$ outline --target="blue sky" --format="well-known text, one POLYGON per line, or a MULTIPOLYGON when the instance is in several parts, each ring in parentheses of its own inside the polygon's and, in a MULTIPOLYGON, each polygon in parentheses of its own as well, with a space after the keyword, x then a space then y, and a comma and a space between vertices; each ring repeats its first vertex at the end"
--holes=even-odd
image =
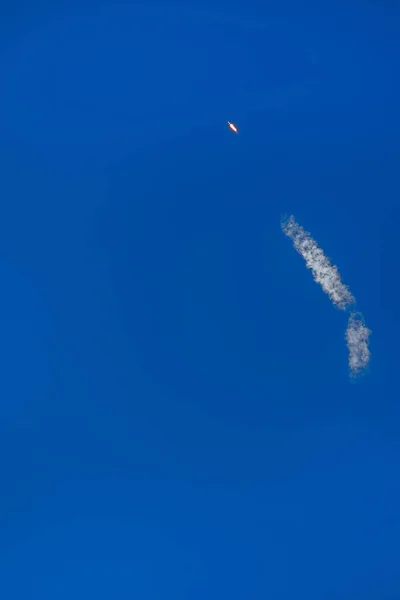
POLYGON ((0 398, 0 590, 6 600, 82 598, 198 599, 394 599, 400 596, 399 384, 399 197, 400 13, 395 3, 366 1, 313 3, 237 1, 228 5, 197 0, 189 7, 178 3, 118 4, 109 2, 15 3, 3 7, 0 22, 1 127, 0 230, 0 348, 2 367, 0 398), (355 384, 349 382, 345 341, 346 316, 331 305, 280 228, 281 217, 292 212, 338 266, 372 332, 370 372, 355 384), (228 131, 227 119, 239 125, 240 136, 228 131))

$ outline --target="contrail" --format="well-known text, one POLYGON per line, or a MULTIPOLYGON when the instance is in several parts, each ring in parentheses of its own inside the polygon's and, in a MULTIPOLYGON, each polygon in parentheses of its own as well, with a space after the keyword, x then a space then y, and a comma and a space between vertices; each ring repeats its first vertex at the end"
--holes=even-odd
MULTIPOLYGON (((312 237, 297 223, 292 215, 281 224, 284 232, 293 242, 294 248, 299 252, 306 262, 306 266, 311 270, 315 281, 320 284, 325 293, 329 296, 334 305, 343 310, 354 304, 355 300, 348 287, 342 283, 337 267, 332 264, 312 237)), ((351 377, 355 377, 367 368, 370 358, 370 353, 368 342, 371 331, 366 327, 361 313, 351 312, 345 336, 349 354, 349 367, 351 377)))
POLYGON ((361 313, 351 313, 349 319, 347 330, 345 335, 349 353, 349 360, 350 376, 355 377, 363 371, 368 364, 370 357, 370 351, 368 347, 368 339, 371 333, 371 331, 365 326, 363 317, 361 313))
POLYGON ((341 310, 346 310, 348 306, 355 303, 355 299, 352 295, 348 287, 342 283, 337 267, 331 264, 330 260, 326 256, 315 240, 297 223, 292 215, 287 220, 282 223, 282 228, 284 232, 293 242, 294 247, 297 251, 305 259, 307 268, 311 269, 315 281, 320 284, 323 290, 330 298, 333 303, 341 310))

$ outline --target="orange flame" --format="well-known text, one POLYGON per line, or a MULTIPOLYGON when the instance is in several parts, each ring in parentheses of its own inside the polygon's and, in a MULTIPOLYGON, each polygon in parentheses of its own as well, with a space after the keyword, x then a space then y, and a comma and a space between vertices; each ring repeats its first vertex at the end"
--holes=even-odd
POLYGON ((228 125, 231 130, 236 133, 238 133, 238 130, 236 126, 232 123, 228 121, 228 125))

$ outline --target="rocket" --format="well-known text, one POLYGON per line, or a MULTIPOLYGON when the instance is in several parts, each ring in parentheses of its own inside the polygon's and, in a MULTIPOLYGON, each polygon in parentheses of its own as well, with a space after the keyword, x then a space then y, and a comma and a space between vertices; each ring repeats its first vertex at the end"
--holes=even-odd
POLYGON ((228 121, 227 122, 229 127, 233 132, 238 133, 238 130, 236 126, 232 123, 228 121))

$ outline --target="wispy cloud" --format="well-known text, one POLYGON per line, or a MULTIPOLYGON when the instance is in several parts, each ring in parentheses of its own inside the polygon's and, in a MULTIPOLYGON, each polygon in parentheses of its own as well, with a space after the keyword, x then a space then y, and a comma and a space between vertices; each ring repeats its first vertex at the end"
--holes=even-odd
POLYGON ((370 351, 368 345, 368 341, 371 331, 365 326, 363 317, 361 313, 351 313, 349 319, 347 330, 345 335, 349 353, 349 365, 351 377, 355 377, 365 369, 369 362, 370 356, 370 351))
POLYGON ((284 232, 293 242, 294 247, 306 262, 306 266, 311 270, 315 281, 320 284, 323 290, 330 298, 333 303, 340 309, 345 310, 351 305, 355 303, 355 299, 352 295, 348 287, 342 283, 337 267, 333 265, 314 239, 295 220, 291 215, 287 220, 282 223, 282 228, 284 232))

